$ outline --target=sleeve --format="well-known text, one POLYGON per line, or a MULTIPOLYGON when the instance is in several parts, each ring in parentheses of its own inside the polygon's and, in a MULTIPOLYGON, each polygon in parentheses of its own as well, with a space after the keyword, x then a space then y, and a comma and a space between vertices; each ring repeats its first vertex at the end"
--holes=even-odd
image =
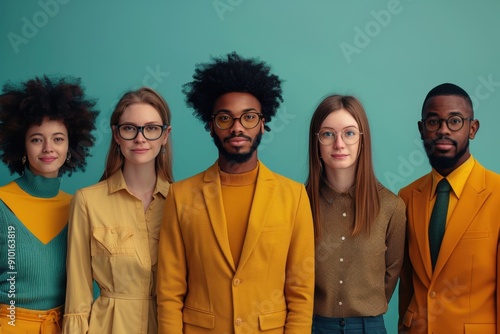
POLYGON ((298 207, 296 212, 294 226, 291 238, 288 254, 285 287, 285 296, 287 304, 288 312, 285 329, 285 334, 299 334, 306 333, 311 331, 315 277, 315 267, 314 248, 315 246, 312 216, 308 197, 304 187, 305 186, 301 186, 298 207))
POLYGON ((389 222, 386 237, 386 245, 387 249, 386 254, 385 292, 387 301, 389 303, 395 289, 402 267, 405 241, 406 221, 405 204, 401 198, 397 197, 397 203, 389 222))
POLYGON ((83 334, 88 332, 90 312, 93 301, 93 284, 91 262, 90 237, 90 224, 87 211, 87 205, 84 193, 80 190, 74 196, 71 203, 68 230, 67 265, 67 285, 66 292, 65 313, 63 319, 63 333, 81 333, 83 334))
POLYGON ((160 230, 160 235, 158 253, 157 293, 158 313, 158 324, 159 334, 183 334, 183 325, 182 314, 184 297, 187 291, 187 272, 185 250, 180 225, 180 221, 175 202, 175 195, 174 186, 171 186, 165 205, 163 220, 160 230))
MULTIPOLYGON (((409 306, 414 293, 413 283, 412 279, 413 271, 409 254, 408 231, 406 232, 404 251, 403 264, 400 276, 399 289, 399 307, 398 332, 402 334, 403 328, 403 323, 404 317, 409 306)), ((402 197, 404 202, 408 203, 407 199, 404 195, 404 191, 400 191, 399 195, 402 197)), ((407 216, 408 218, 408 208, 406 208, 407 216)))

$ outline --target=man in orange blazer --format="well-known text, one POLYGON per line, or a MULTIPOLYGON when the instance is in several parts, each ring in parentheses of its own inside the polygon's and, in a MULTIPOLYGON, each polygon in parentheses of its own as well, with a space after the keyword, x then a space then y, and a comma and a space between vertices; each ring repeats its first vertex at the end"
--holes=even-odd
POLYGON ((400 195, 407 205, 407 252, 401 275, 399 294, 399 333, 482 334, 500 333, 497 327, 500 311, 498 303, 499 260, 500 192, 500 175, 486 169, 473 158, 469 151, 469 140, 474 138, 479 128, 479 121, 475 119, 471 99, 463 89, 455 85, 447 83, 433 88, 425 98, 422 109, 422 120, 417 123, 433 171, 400 190, 400 195), (445 177, 451 187, 449 192, 448 207, 444 209, 443 222, 444 235, 432 262, 429 237, 435 237, 438 233, 429 231, 431 213, 437 198, 436 191, 437 185, 445 177))
POLYGON ((204 172, 172 185, 166 203, 163 223, 160 233, 157 289, 159 334, 193 334, 198 333, 231 334, 235 333, 302 334, 311 332, 314 283, 314 235, 309 201, 303 185, 272 172, 257 159, 257 148, 267 124, 275 114, 281 100, 281 80, 261 61, 242 58, 234 52, 210 63, 198 65, 192 81, 184 86, 188 105, 194 108, 196 116, 204 122, 219 151, 218 161, 204 172))

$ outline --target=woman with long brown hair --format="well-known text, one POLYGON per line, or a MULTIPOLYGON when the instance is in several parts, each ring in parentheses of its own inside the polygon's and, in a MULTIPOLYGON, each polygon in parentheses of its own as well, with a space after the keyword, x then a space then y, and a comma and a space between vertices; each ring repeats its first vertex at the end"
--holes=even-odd
POLYGON ((376 179, 373 167, 370 130, 366 113, 360 101, 352 96, 332 95, 325 98, 318 106, 311 119, 309 138, 309 175, 306 187, 310 200, 315 227, 316 247, 316 276, 313 327, 312 334, 343 333, 353 334, 364 333, 374 334, 386 333, 383 317, 397 282, 402 264, 405 233, 405 206, 401 199, 380 184, 376 179))

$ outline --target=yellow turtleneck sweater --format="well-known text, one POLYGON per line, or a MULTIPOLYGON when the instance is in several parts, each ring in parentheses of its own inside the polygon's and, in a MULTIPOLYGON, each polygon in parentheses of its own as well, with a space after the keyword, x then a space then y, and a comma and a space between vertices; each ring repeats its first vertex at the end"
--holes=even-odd
POLYGON ((257 179, 258 171, 258 166, 253 170, 247 173, 235 174, 225 173, 220 170, 223 202, 227 225, 230 247, 236 268, 238 265, 246 233, 257 179))

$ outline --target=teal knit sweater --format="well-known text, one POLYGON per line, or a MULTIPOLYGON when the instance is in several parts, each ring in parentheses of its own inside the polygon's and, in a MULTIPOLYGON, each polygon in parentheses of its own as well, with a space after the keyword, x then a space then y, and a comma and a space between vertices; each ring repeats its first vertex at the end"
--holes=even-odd
MULTIPOLYGON (((4 202, 6 194, 2 191, 5 187, 0 187, 0 303, 10 305, 15 302, 15 306, 35 310, 47 310, 64 304, 66 285, 66 265, 67 224, 59 234, 45 245, 28 230, 25 226, 11 211, 4 202)), ((30 210, 30 202, 56 198, 61 195, 59 191, 61 179, 36 176, 26 169, 24 175, 14 181, 23 191, 31 196, 25 206, 25 210, 30 210)), ((49 200, 46 205, 50 205, 49 200)))

